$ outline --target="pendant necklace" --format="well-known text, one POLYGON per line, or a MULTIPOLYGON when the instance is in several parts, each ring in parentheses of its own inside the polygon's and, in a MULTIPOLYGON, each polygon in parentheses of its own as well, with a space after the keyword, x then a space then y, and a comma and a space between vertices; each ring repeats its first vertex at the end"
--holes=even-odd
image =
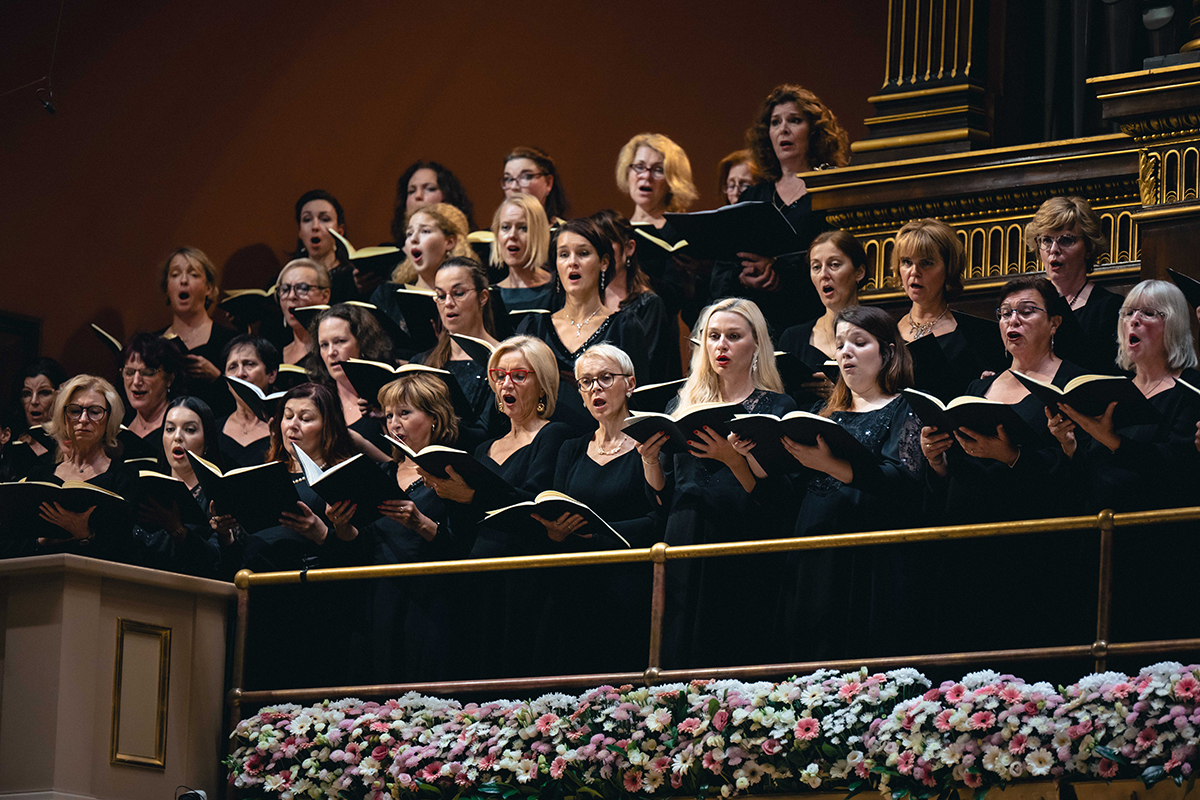
POLYGON ((605 456, 609 456, 618 454, 624 446, 625 442, 629 439, 628 435, 623 435, 614 448, 610 451, 605 451, 601 446, 599 442, 596 442, 596 449, 599 455, 605 456))
POLYGON ((910 310, 909 316, 910 332, 914 340, 921 338, 931 333, 934 328, 942 319, 949 310, 948 304, 939 315, 935 319, 930 322, 920 324, 916 323, 910 310))
POLYGON ((593 311, 593 312, 579 322, 575 322, 564 310, 564 315, 569 323, 577 330, 577 338, 582 337, 582 328, 604 308, 603 303, 593 311))

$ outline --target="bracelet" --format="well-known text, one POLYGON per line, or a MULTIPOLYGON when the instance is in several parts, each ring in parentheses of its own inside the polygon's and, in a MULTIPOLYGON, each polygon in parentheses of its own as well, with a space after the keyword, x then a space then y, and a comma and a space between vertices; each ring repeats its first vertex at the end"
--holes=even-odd
POLYGON ((1017 451, 1017 455, 1012 462, 1006 465, 1011 469, 1013 468, 1018 461, 1021 455, 1022 451, 1018 445, 1017 451))

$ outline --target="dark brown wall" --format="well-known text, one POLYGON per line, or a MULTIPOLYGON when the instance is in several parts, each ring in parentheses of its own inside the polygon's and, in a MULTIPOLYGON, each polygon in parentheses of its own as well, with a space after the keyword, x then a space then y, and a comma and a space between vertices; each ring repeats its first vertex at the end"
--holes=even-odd
MULTIPOLYGON (((705 207, 716 206, 714 163, 737 146, 761 98, 778 82, 800 82, 812 88, 834 109, 855 140, 865 136, 866 99, 882 82, 886 0, 743 0, 737 3, 612 0, 602 3, 291 3, 273 0, 226 3, 66 0, 54 78, 58 114, 47 115, 28 89, 0 98, 0 185, 4 185, 4 288, 0 308, 44 318, 43 350, 76 371, 111 364, 85 326, 94 320, 120 336, 169 322, 156 279, 162 255, 181 243, 198 246, 226 269, 225 288, 270 284, 282 254, 295 245, 292 203, 307 188, 325 187, 345 205, 349 238, 359 246, 387 240, 396 178, 419 156, 443 161, 463 179, 484 225, 499 199, 500 157, 515 144, 536 144, 556 157, 575 213, 632 206, 614 187, 613 167, 620 145, 645 129, 668 134, 689 152, 705 207)), ((0 35, 0 92, 46 74, 59 4, 17 0, 0 35)))

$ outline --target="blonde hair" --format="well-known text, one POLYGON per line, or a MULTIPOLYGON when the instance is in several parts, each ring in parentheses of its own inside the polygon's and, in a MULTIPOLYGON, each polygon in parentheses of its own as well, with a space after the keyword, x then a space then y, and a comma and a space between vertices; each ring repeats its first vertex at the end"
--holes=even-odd
POLYGON ((118 393, 111 383, 98 376, 84 374, 73 377, 60 386, 49 419, 44 427, 60 444, 57 460, 61 462, 67 459, 67 450, 63 446, 69 441, 71 428, 66 417, 66 408, 80 392, 91 390, 103 395, 109 410, 105 421, 104 448, 107 455, 114 455, 118 448, 118 435, 125 412, 125 407, 118 393))
POLYGON ((560 378, 558 363, 549 347, 539 339, 524 335, 518 335, 506 339, 497 346, 488 361, 489 384, 498 397, 498 386, 491 381, 490 374, 504 355, 515 352, 521 354, 530 365, 535 375, 542 393, 545 408, 537 414, 541 419, 549 419, 553 414, 555 409, 560 378))
POLYGON ((322 264, 309 258, 297 258, 286 263, 278 274, 275 286, 275 293, 278 298, 278 288, 284 277, 290 270, 300 268, 307 268, 316 272, 318 276, 319 288, 323 290, 329 290, 331 286, 331 277, 328 269, 322 264))
POLYGON ((430 443, 437 445, 454 445, 458 437, 458 422, 446 383, 439 378, 429 374, 416 373, 402 376, 382 387, 377 395, 380 407, 385 411, 402 403, 409 405, 430 417, 432 421, 430 443))
POLYGON ((160 289, 166 293, 171 263, 175 257, 180 255, 197 263, 203 271, 208 285, 208 290, 205 296, 205 309, 209 308, 215 302, 220 293, 219 282, 219 273, 207 255, 196 247, 184 246, 171 251, 164 260, 161 272, 160 289))
POLYGON ((755 388, 779 393, 783 392, 783 384, 776 365, 773 346, 766 321, 760 309, 753 301, 741 298, 725 298, 703 309, 692 336, 701 343, 693 349, 689 375, 679 393, 679 408, 704 403, 721 401, 719 378, 709 360, 707 349, 704 345, 705 336, 711 317, 718 312, 735 313, 744 318, 750 327, 756 346, 756 360, 752 362, 751 379, 755 388))
POLYGON ((629 193, 630 186, 628 174, 638 149, 643 146, 647 146, 662 154, 664 159, 663 170, 668 189, 666 199, 668 212, 684 212, 698 199, 699 194, 693 182, 690 162, 685 152, 680 146, 664 135, 652 133, 644 133, 633 137, 620 151, 616 168, 616 180, 618 188, 625 194, 629 193))
POLYGON ((527 229, 527 254, 525 263, 519 266, 523 268, 543 267, 548 261, 550 253, 550 226, 546 213, 539 200, 534 195, 518 194, 504 200, 496 209, 491 225, 491 231, 495 239, 492 248, 489 262, 491 266, 502 266, 504 262, 499 252, 501 214, 506 207, 513 206, 519 207, 524 211, 527 229))
POLYGON ((940 220, 931 217, 907 222, 896 235, 892 256, 892 271, 898 278, 900 261, 906 257, 922 257, 939 256, 943 262, 944 272, 943 297, 947 302, 957 297, 963 291, 963 280, 966 268, 966 253, 962 241, 953 228, 940 220))
POLYGON ((1068 197, 1059 196, 1050 198, 1043 203, 1025 228, 1024 238, 1028 251, 1039 253, 1037 239, 1048 232, 1078 226, 1084 242, 1087 268, 1089 272, 1109 247, 1103 230, 1101 219, 1084 199, 1074 196, 1068 197))
MULTIPOLYGON (((465 214, 456 207, 447 203, 436 203, 417 207, 408 212, 405 218, 405 229, 417 214, 424 214, 432 219, 444 236, 456 238, 454 247, 446 254, 446 258, 457 256, 470 256, 472 251, 468 240, 469 226, 465 214)), ((391 277, 392 282, 402 284, 411 284, 416 282, 418 275, 415 264, 407 256, 404 261, 396 267, 391 277)))
MULTIPOLYGON (((1197 356, 1192 342, 1189 306, 1181 290, 1173 282, 1157 280, 1144 280, 1135 285, 1128 293, 1122 305, 1122 309, 1145 305, 1164 312, 1163 346, 1166 352, 1168 368, 1172 370, 1187 369, 1197 366, 1197 356)), ((1117 333, 1118 345, 1117 366, 1126 371, 1137 369, 1128 349, 1127 337, 1120 335, 1120 320, 1117 333)))

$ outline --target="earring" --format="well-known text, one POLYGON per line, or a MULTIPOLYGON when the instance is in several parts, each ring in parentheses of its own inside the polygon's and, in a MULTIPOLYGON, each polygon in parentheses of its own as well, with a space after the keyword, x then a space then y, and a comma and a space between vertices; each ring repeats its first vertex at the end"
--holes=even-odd
POLYGON ((605 287, 605 271, 601 271, 599 278, 599 289, 602 294, 605 287))
POLYGON ((545 396, 540 397, 536 408, 539 415, 545 412, 546 408, 545 396))
POLYGON ((501 399, 497 396, 496 401, 497 408, 499 412, 503 413, 504 409, 503 403, 501 399))
POLYGON ((759 361, 759 357, 756 351, 752 359, 751 370, 752 373, 758 370, 759 361))

